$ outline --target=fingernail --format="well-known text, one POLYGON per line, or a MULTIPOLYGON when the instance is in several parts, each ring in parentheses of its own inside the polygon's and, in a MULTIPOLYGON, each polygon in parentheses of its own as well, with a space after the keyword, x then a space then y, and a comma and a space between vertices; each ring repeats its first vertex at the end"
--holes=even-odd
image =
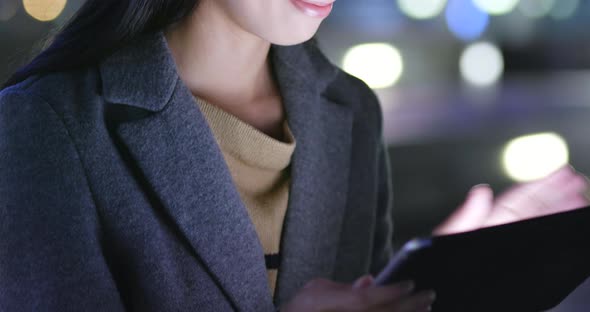
POLYGON ((486 183, 483 183, 475 185, 470 189, 472 190, 482 187, 490 187, 490 185, 486 183))

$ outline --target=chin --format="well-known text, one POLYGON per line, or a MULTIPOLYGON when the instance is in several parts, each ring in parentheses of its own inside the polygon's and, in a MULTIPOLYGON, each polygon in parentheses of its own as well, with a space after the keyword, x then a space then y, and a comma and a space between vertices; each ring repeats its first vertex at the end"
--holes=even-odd
POLYGON ((294 27, 284 31, 276 32, 265 38, 269 42, 276 45, 289 46, 299 44, 305 42, 309 40, 316 34, 319 27, 319 23, 315 25, 310 25, 307 27, 294 27))
POLYGON ((311 33, 313 34, 302 36, 300 36, 288 38, 283 38, 276 40, 269 41, 273 44, 284 46, 290 46, 299 44, 305 42, 309 40, 313 37, 315 33, 311 33))

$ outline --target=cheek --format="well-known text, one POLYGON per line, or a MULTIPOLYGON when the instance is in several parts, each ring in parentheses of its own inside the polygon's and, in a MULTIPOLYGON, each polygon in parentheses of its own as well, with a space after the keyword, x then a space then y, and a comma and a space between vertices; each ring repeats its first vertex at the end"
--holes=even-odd
POLYGON ((308 16, 304 14, 293 5, 290 0, 231 0, 235 3, 240 3, 236 8, 235 15, 241 27, 245 30, 261 38, 274 44, 283 45, 291 45, 303 42, 311 38, 317 31, 321 23, 322 19, 308 16))

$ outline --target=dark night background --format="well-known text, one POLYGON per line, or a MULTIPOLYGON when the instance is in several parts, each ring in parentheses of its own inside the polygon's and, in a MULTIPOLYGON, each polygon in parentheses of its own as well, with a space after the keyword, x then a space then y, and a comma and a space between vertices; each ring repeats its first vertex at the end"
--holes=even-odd
MULTIPOLYGON (((567 145, 569 162, 581 172, 590 174, 588 134, 590 115, 590 1, 571 0, 337 0, 332 14, 322 25, 318 37, 322 49, 335 64, 345 67, 343 59, 351 47, 365 43, 385 43, 396 49, 403 68, 397 80, 395 75, 401 68, 399 63, 392 63, 377 51, 368 49, 361 53, 360 64, 372 59, 380 64, 373 72, 364 73, 390 80, 387 86, 374 89, 381 101, 384 114, 384 135, 389 148, 395 196, 395 241, 397 246, 414 236, 426 234, 458 205, 473 185, 488 182, 497 193, 516 182, 506 172, 502 158, 505 146, 512 139, 530 134, 549 133, 559 135, 567 145), (476 86, 460 69, 462 55, 468 48, 483 42, 499 54, 477 54, 467 68, 475 77, 484 76, 497 69, 499 74, 476 86)), ((43 46, 45 40, 79 8, 83 0, 0 0, 0 82, 43 46), (54 6, 47 11, 38 11, 49 4, 54 6), (38 21, 40 14, 50 21, 38 21), (66 7, 59 11, 62 2, 66 7), (53 11, 57 17, 48 16, 53 11)), ((552 312, 588 311, 590 307, 590 283, 589 281, 552 312)), ((543 158, 557 149, 549 142, 539 150, 530 148, 525 156, 543 163, 543 158)), ((548 168, 538 170, 550 170, 552 163, 547 159, 548 168)))

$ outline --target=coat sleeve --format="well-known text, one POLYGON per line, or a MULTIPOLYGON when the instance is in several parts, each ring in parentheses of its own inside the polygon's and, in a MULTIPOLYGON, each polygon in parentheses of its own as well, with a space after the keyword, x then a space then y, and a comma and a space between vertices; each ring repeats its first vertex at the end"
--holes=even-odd
POLYGON ((379 147, 378 158, 378 171, 377 176, 378 182, 378 190, 377 209, 372 261, 370 271, 375 277, 383 267, 384 268, 392 254, 393 223, 392 216, 392 189, 390 173, 389 159, 386 146, 382 143, 379 147))
POLYGON ((60 117, 48 103, 23 91, 6 90, 0 94, 0 311, 123 311, 121 300, 101 250, 99 219, 78 153, 60 117))
POLYGON ((371 259, 370 273, 375 276, 385 267, 393 252, 393 219, 392 215, 393 203, 393 196, 391 176, 391 171, 388 152, 383 133, 383 115, 380 103, 375 93, 372 92, 369 87, 365 85, 365 90, 367 90, 367 98, 371 99, 373 115, 371 114, 375 127, 377 152, 376 153, 377 171, 375 174, 377 181, 377 201, 375 227, 373 245, 373 251, 371 259))

